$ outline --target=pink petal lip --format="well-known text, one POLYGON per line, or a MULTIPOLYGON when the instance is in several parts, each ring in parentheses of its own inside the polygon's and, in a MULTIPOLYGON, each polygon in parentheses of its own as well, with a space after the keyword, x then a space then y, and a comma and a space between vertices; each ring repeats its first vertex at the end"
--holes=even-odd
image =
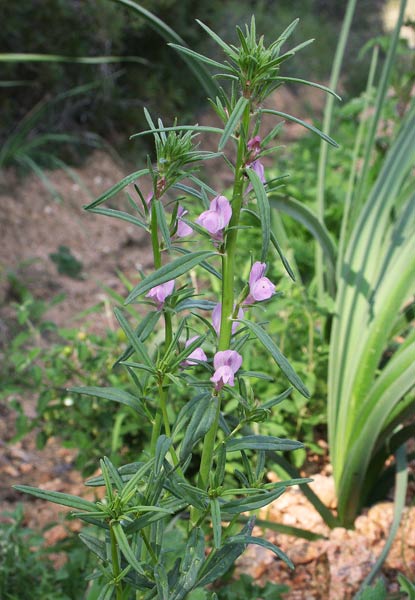
POLYGON ((233 350, 227 350, 223 351, 218 351, 215 355, 213 360, 215 371, 210 380, 215 384, 215 388, 218 392, 224 385, 228 384, 232 386, 234 385, 234 374, 238 371, 242 364, 242 356, 237 352, 233 350))
POLYGON ((159 285, 152 288, 145 296, 152 299, 156 302, 156 304, 159 309, 163 306, 165 299, 173 293, 175 282, 172 280, 159 285))

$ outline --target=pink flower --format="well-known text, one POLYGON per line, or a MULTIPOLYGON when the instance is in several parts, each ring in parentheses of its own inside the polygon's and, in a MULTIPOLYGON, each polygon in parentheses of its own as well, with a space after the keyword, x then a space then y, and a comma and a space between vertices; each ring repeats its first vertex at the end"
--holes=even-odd
POLYGON ((252 303, 256 301, 262 301, 270 298, 275 292, 275 285, 266 277, 264 275, 266 268, 266 263, 256 262, 252 266, 249 278, 249 282, 250 292, 244 303, 252 303))
POLYGON ((242 356, 237 352, 233 350, 226 350, 224 351, 219 351, 215 354, 213 362, 215 371, 210 380, 215 384, 215 388, 218 392, 226 384, 234 386, 234 374, 238 371, 242 364, 242 356))
POLYGON ((176 237, 182 238, 192 234, 194 230, 187 224, 181 218, 189 212, 179 205, 177 215, 177 224, 176 237))
POLYGON ((247 143, 247 147, 252 157, 256 157, 260 152, 261 148, 261 137, 257 135, 250 139, 247 143))
MULTIPOLYGON (((198 365, 197 361, 207 361, 207 357, 205 353, 201 347, 196 347, 187 357, 181 364, 183 366, 187 366, 198 365)), ((200 336, 195 336, 186 341, 185 346, 186 348, 200 336)))
MULTIPOLYGON (((221 315, 222 311, 222 306, 219 302, 215 307, 212 312, 212 324, 213 326, 218 336, 220 332, 221 315)), ((238 318, 241 319, 244 317, 244 313, 242 309, 243 308, 239 308, 238 314, 238 318)), ((232 334, 234 334, 239 324, 236 322, 232 324, 232 334)))
POLYGON ((230 204, 226 197, 222 196, 217 196, 210 202, 210 209, 202 213, 196 220, 196 222, 208 231, 215 240, 223 240, 223 231, 230 221, 232 214, 232 209, 230 204))
POLYGON ((145 201, 148 209, 149 209, 151 205, 151 203, 153 199, 153 191, 152 191, 146 196, 145 201))
POLYGON ((151 289, 145 296, 154 300, 157 306, 158 310, 159 310, 163 307, 165 299, 173 293, 175 283, 173 279, 157 286, 151 289))

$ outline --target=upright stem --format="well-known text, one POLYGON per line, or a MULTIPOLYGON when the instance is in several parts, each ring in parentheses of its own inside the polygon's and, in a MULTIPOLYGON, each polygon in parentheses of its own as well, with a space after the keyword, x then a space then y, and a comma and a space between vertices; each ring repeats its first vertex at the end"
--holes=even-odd
MULTIPOLYGON (((238 144, 233 193, 232 200, 232 217, 229 224, 229 230, 227 234, 222 259, 222 305, 220 331, 218 345, 218 351, 229 350, 232 332, 232 320, 234 300, 234 278, 236 246, 239 222, 243 199, 244 176, 243 171, 247 137, 249 129, 250 115, 250 105, 248 105, 243 116, 238 144)), ((199 475, 199 486, 204 489, 208 489, 209 483, 209 477, 212 467, 215 444, 219 423, 221 403, 219 397, 215 419, 204 440, 199 475)))
MULTIPOLYGON (((121 572, 120 567, 118 551, 118 547, 115 535, 111 526, 110 527, 111 554, 111 556, 113 573, 114 579, 118 578, 121 572)), ((123 593, 121 581, 115 586, 116 592, 116 600, 122 600, 123 593)))

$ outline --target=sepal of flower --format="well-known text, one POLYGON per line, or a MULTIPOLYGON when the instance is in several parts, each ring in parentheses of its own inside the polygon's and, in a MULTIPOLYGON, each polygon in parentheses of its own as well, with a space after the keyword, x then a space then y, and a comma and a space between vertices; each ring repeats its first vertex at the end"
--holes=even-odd
POLYGON ((161 310, 163 308, 165 300, 169 296, 173 293, 175 282, 172 280, 159 285, 152 288, 145 296, 153 300, 156 304, 158 310, 161 310))
POLYGON ((189 213, 183 207, 179 205, 177 215, 177 229, 175 234, 178 238, 182 238, 190 235, 193 233, 193 229, 186 223, 182 219, 182 217, 189 213))
POLYGON ((264 276, 266 268, 266 263, 256 262, 252 266, 249 278, 249 284, 250 292, 244 303, 251 304, 257 301, 261 301, 269 299, 275 292, 275 286, 268 278, 264 276))
MULTIPOLYGON (((218 302, 212 312, 212 325, 216 332, 219 337, 220 331, 221 317, 222 311, 222 304, 218 302)), ((238 319, 243 319, 244 315, 243 309, 240 307, 238 311, 238 319)), ((234 334, 236 330, 240 323, 234 322, 232 325, 232 334, 234 334)), ((234 308, 235 311, 235 305, 234 308)))
POLYGON ((232 215, 232 209, 230 203, 225 196, 218 195, 211 201, 209 210, 203 212, 196 220, 196 222, 209 232, 214 240, 222 241, 223 237, 223 231, 230 222, 232 215))
MULTIPOLYGON (((207 357, 204 351, 201 347, 198 347, 193 350, 181 364, 182 367, 197 365, 199 361, 207 361, 207 357)), ((195 336, 186 341, 185 346, 186 348, 191 344, 198 339, 199 336, 195 336)))
POLYGON ((214 355, 213 363, 215 371, 210 380, 215 384, 215 390, 218 391, 222 389, 224 385, 234 386, 234 374, 238 371, 242 364, 242 356, 237 352, 233 350, 227 350, 223 351, 219 351, 214 355))

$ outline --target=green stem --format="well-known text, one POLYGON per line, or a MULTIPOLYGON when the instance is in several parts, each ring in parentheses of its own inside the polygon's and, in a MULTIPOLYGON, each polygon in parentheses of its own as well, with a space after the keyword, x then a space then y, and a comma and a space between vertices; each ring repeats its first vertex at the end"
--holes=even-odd
MULTIPOLYGON (((238 143, 234 185, 232 200, 232 217, 230 221, 222 259, 222 302, 221 321, 218 347, 218 351, 229 350, 232 333, 232 320, 234 301, 234 275, 238 228, 243 199, 244 177, 244 163, 250 119, 250 105, 248 105, 244 113, 241 125, 241 130, 238 143)), ((207 491, 209 484, 209 477, 212 467, 215 444, 219 423, 221 405, 219 400, 214 421, 205 437, 203 447, 199 473, 199 486, 207 491)))
MULTIPOLYGON (((112 568, 114 579, 117 579, 121 572, 119 560, 118 547, 115 535, 111 526, 110 527, 111 552, 112 568)), ((115 585, 116 593, 116 600, 122 600, 123 592, 121 581, 115 585)))

